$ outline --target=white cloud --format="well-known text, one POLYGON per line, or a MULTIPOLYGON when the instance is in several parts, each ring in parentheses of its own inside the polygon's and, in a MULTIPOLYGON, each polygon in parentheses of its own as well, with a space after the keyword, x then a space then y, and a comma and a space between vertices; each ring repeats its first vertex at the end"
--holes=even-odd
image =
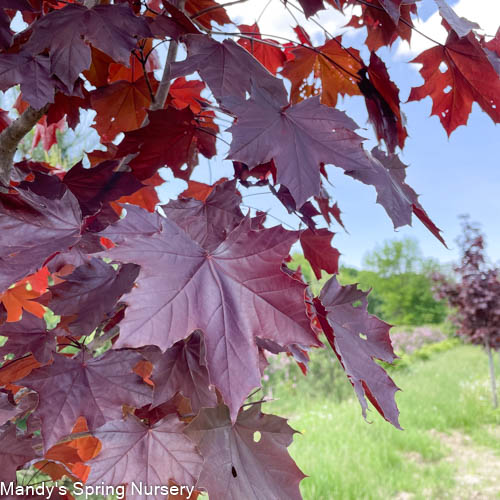
MULTIPOLYGON (((496 34, 500 21, 500 0, 460 0, 453 8, 458 15, 467 19, 478 23, 482 29, 477 32, 492 35, 496 34)), ((441 17, 437 11, 425 21, 418 20, 414 22, 416 28, 423 33, 433 39, 441 43, 445 42, 447 35, 445 28, 441 24, 441 17)), ((407 58, 411 56, 414 56, 435 45, 434 43, 414 31, 412 35, 411 47, 407 42, 400 42, 396 51, 396 56, 407 58)))

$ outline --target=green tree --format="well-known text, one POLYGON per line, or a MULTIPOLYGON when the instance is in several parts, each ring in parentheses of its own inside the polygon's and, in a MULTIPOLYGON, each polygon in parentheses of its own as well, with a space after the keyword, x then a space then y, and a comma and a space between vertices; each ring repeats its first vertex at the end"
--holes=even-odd
POLYGON ((385 320, 395 324, 419 325, 442 322, 446 316, 446 304, 442 301, 438 301, 433 297, 431 274, 439 269, 439 264, 436 260, 424 257, 417 241, 411 238, 386 241, 365 256, 363 263, 364 270, 359 272, 357 278, 362 287, 373 287, 372 300, 370 306, 376 314, 385 320))

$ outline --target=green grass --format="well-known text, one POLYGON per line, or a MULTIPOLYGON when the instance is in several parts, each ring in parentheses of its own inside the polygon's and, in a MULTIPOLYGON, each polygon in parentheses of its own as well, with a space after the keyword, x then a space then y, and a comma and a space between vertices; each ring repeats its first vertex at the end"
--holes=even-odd
POLYGON ((305 395, 300 398, 287 398, 285 394, 274 393, 279 400, 266 405, 265 411, 290 417, 290 424, 303 434, 295 437, 290 452, 303 471, 310 476, 302 482, 302 493, 305 500, 389 499, 401 492, 413 493, 417 499, 444 498, 454 485, 453 465, 440 459, 447 455, 447 449, 429 432, 432 428, 445 433, 457 428, 470 435, 476 443, 489 446, 500 454, 500 434, 488 433, 487 429, 500 425, 500 411, 491 408, 487 359, 481 349, 470 346, 459 346, 445 352, 436 353, 429 360, 415 361, 407 370, 395 372, 393 376, 397 384, 404 391, 397 393, 397 402, 401 412, 400 419, 404 431, 398 431, 372 411, 367 415, 372 424, 364 422, 357 400, 351 399, 339 404, 305 395))

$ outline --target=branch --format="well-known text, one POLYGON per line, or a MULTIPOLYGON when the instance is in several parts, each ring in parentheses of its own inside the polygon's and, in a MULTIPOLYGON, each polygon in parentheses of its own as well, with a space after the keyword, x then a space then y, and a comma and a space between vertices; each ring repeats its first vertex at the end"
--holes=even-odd
MULTIPOLYGON (((157 110, 163 108, 164 105, 167 98, 171 83, 171 63, 176 60, 178 48, 178 43, 172 39, 169 44, 167 56, 161 81, 157 90, 154 101, 150 107, 150 110, 157 110)), ((171 3, 178 8, 181 12, 184 8, 185 0, 178 0, 171 3)))
POLYGON ((10 185, 10 178, 13 159, 19 143, 24 137, 35 125, 38 121, 46 112, 49 106, 48 104, 39 110, 35 110, 31 106, 25 110, 23 114, 19 117, 0 133, 0 183, 7 187, 10 185))

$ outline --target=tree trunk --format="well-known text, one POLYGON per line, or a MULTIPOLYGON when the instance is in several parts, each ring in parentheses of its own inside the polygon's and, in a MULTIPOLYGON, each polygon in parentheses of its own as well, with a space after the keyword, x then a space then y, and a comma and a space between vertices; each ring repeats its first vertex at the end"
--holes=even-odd
POLYGON ((488 355, 489 361, 489 369, 490 373, 491 385, 493 403, 493 407, 496 408, 498 407, 498 401, 496 384, 494 364, 492 349, 486 341, 486 347, 488 355))

